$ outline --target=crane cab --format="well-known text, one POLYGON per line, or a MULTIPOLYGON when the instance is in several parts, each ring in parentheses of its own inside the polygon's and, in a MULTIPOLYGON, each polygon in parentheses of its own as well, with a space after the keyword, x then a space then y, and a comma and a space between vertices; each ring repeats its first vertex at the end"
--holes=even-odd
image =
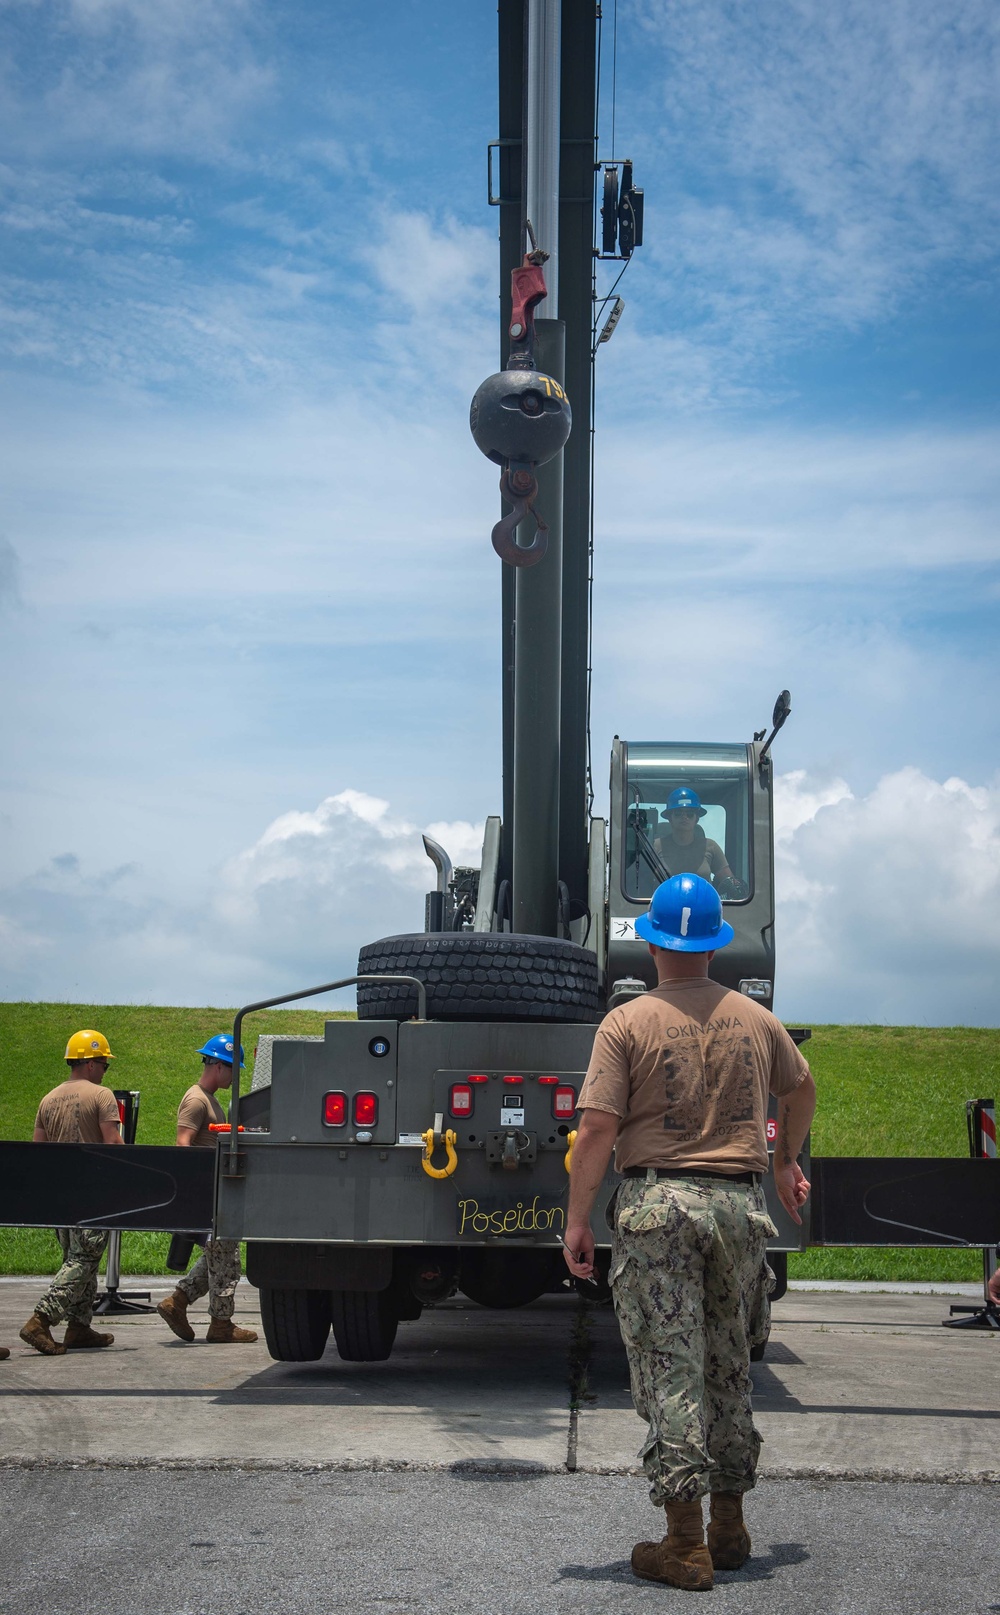
POLYGON ((638 988, 637 981, 656 986, 655 966, 645 943, 635 935, 635 919, 646 910, 655 887, 674 873, 692 872, 712 881, 723 901, 724 915, 735 931, 734 941, 712 959, 709 975, 723 985, 743 991, 771 1009, 774 977, 774 905, 772 768, 762 743, 628 742, 614 737, 611 764, 607 985, 609 1006, 638 988), (700 804, 697 814, 672 811, 669 804, 676 791, 692 791, 700 804), (631 980, 632 989, 616 985, 631 980))

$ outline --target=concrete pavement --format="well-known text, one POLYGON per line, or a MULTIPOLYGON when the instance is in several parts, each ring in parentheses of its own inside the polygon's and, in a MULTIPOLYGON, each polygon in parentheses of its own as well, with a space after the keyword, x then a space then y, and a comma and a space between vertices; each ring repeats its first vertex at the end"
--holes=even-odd
MULTIPOLYGON (((401 1325, 393 1357, 384 1364, 343 1364, 331 1342, 321 1363, 274 1364, 263 1346, 185 1346, 153 1315, 109 1319, 117 1344, 106 1351, 43 1359, 16 1339, 41 1283, 29 1280, 0 1284, 0 1342, 12 1346, 12 1358, 0 1366, 0 1461, 12 1465, 172 1466, 432 1470, 610 1475, 634 1474, 642 1428, 631 1407, 625 1362, 611 1309, 581 1306, 573 1296, 552 1295, 519 1312, 490 1313, 460 1298, 401 1325)), ((942 1329, 949 1303, 944 1296, 793 1291, 776 1308, 767 1360, 754 1368, 756 1417, 765 1439, 761 1469, 764 1476, 841 1479, 1000 1480, 1000 1338, 942 1329)), ((256 1291, 242 1283, 236 1308, 239 1322, 256 1323, 256 1291)), ((208 1318, 195 1307, 192 1314, 202 1335, 208 1318)), ((154 1293, 166 1293, 167 1281, 153 1280, 154 1293)))

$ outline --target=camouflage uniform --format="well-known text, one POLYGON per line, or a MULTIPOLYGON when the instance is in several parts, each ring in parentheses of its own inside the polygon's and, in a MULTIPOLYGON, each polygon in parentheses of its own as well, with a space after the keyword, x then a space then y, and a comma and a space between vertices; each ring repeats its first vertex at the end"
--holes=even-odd
POLYGON ((35 1307, 35 1314, 52 1325, 65 1318, 67 1322, 89 1327, 97 1294, 99 1265, 109 1239, 109 1230, 81 1228, 55 1229, 63 1254, 63 1263, 52 1282, 35 1307))
POLYGON ((203 1253, 187 1275, 178 1282, 176 1288, 192 1302, 207 1294, 209 1295, 209 1314, 212 1319, 231 1320, 233 1316, 235 1291, 241 1275, 239 1242, 231 1239, 207 1239, 203 1246, 203 1253))
POLYGON ((751 1184, 727 1184, 718 1177, 657 1178, 650 1172, 643 1178, 625 1178, 617 1192, 610 1276, 618 1319, 628 1356, 634 1407, 650 1428, 640 1453, 654 1504, 692 1501, 711 1491, 743 1492, 753 1487, 761 1438, 753 1423, 750 1399, 749 1350, 768 1335, 772 1275, 766 1263, 765 1243, 776 1231, 767 1213, 762 1191, 751 1184))

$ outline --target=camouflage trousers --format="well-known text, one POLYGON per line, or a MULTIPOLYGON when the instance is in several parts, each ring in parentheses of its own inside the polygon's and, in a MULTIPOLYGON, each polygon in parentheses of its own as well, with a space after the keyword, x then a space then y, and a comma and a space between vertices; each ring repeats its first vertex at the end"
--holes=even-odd
POLYGON ((63 1254, 63 1264, 35 1307, 35 1314, 53 1324, 62 1320, 83 1325, 90 1325, 97 1293, 99 1265, 109 1239, 109 1230, 79 1228, 55 1229, 63 1254))
POLYGON ((209 1239, 204 1242, 202 1255, 187 1275, 178 1282, 176 1288, 186 1295, 190 1301, 194 1301, 208 1293, 209 1297, 209 1314, 213 1319, 228 1320, 233 1318, 235 1293, 241 1274, 239 1241, 226 1239, 209 1239))
POLYGON ((775 1233, 760 1188, 706 1177, 678 1179, 625 1179, 618 1190, 610 1275, 616 1312, 628 1356, 634 1405, 650 1427, 640 1454, 654 1504, 692 1500, 714 1491, 743 1492, 753 1487, 761 1439, 752 1419, 749 1348, 767 1337, 773 1276, 766 1262, 765 1241, 775 1233))

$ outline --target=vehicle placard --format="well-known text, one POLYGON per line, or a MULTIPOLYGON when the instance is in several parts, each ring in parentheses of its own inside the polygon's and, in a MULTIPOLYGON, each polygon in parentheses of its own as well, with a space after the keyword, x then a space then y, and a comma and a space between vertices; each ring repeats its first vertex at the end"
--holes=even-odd
POLYGON ((498 1199, 492 1196, 458 1198, 456 1231, 459 1237, 471 1238, 504 1235, 514 1238, 540 1233, 561 1234, 565 1227, 565 1209, 556 1196, 536 1194, 530 1199, 498 1199))

